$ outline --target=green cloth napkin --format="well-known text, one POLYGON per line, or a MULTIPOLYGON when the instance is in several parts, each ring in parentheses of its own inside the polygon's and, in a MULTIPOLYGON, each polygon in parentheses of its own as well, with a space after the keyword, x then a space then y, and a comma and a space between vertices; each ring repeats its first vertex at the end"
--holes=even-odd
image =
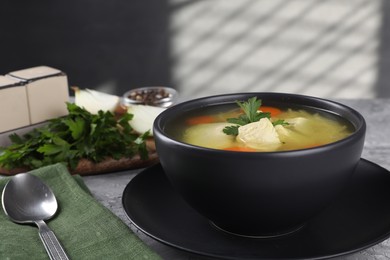
MULTIPOLYGON (((149 259, 160 259, 160 257, 149 248, 117 217, 92 197, 80 176, 71 176, 65 166, 61 164, 56 164, 31 171, 31 173, 41 178, 54 192, 59 206, 56 216, 46 222, 56 235, 67 253, 70 259, 149 259)), ((1 207, 0 214, 0 259, 49 259, 49 258, 39 237, 37 227, 33 225, 13 223, 5 214, 1 207)), ((0 191, 1 193, 9 177, 0 179, 0 191)))

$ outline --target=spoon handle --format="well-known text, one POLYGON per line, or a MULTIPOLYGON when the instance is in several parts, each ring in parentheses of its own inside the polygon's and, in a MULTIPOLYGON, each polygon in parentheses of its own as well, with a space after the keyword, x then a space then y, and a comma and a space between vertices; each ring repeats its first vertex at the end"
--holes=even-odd
POLYGON ((69 259, 67 255, 61 245, 54 233, 46 224, 44 221, 40 220, 35 222, 39 228, 39 235, 51 260, 67 260, 69 259))

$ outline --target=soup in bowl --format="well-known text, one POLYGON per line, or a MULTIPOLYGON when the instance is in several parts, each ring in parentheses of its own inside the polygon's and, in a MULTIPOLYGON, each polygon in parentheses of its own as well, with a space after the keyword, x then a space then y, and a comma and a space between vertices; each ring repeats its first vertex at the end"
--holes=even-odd
POLYGON ((359 161, 363 148, 365 132, 365 120, 358 112, 344 105, 327 100, 307 96, 278 93, 239 93, 207 97, 184 102, 167 109, 157 117, 154 123, 154 135, 157 151, 164 171, 174 188, 192 207, 209 220, 215 227, 230 233, 246 236, 272 237, 287 234, 300 229, 304 224, 332 202, 347 184, 359 161))

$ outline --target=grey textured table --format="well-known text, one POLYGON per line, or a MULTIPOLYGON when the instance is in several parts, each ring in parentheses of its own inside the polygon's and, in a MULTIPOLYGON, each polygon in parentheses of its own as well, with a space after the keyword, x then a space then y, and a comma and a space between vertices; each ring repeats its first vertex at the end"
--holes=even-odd
MULTIPOLYGON (((135 170, 101 175, 84 177, 84 181, 98 200, 120 218, 147 244, 161 255, 165 259, 206 259, 206 258, 179 250, 165 245, 145 235, 134 226, 131 223, 127 217, 122 206, 122 194, 127 184, 140 170, 135 170)), ((362 113, 367 122, 367 129, 366 140, 364 150, 362 157, 371 161, 387 169, 390 169, 390 99, 363 99, 361 100, 335 100, 352 107, 362 113)), ((365 259, 390 259, 390 238, 380 244, 355 254, 336 259, 347 259, 349 260, 356 259, 360 260, 365 259)))

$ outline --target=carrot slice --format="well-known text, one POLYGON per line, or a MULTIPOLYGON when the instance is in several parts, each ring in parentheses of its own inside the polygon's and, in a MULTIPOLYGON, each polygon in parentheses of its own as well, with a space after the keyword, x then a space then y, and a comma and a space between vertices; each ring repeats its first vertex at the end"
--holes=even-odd
POLYGON ((279 115, 282 111, 279 109, 274 107, 266 106, 262 106, 258 109, 261 110, 263 112, 268 112, 271 114, 271 118, 272 117, 279 115))
POLYGON ((222 150, 232 151, 247 152, 256 152, 256 150, 248 147, 239 146, 236 146, 232 147, 225 148, 222 150))
POLYGON ((198 116, 196 117, 191 118, 187 120, 186 121, 187 125, 194 125, 201 124, 212 123, 216 121, 214 117, 210 116, 198 116))

